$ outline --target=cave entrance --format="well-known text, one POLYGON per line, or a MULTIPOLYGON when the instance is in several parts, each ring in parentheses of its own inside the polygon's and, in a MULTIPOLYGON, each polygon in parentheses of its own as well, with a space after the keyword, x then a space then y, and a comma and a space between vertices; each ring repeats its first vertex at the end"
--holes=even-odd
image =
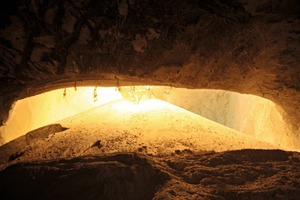
MULTIPOLYGON (((125 112, 145 112, 142 114, 147 115, 146 111, 158 109, 180 109, 180 113, 184 109, 188 112, 198 115, 208 119, 206 123, 211 120, 224 126, 257 139, 267 142, 280 148, 288 148, 292 141, 288 136, 289 130, 277 108, 274 103, 266 99, 252 95, 241 94, 233 92, 220 90, 175 88, 166 86, 127 86, 123 87, 84 87, 59 89, 23 99, 16 102, 11 110, 9 118, 1 129, 1 135, 5 143, 25 134, 32 130, 76 115, 79 116, 83 113, 105 105, 109 105, 115 109, 127 110, 125 112)), ((186 119, 177 119, 175 126, 181 126, 180 123, 186 119)), ((154 126, 160 126, 158 119, 150 123, 154 126)), ((160 114, 156 113, 156 118, 159 118, 160 114)), ((100 124, 102 119, 98 119, 100 124)))

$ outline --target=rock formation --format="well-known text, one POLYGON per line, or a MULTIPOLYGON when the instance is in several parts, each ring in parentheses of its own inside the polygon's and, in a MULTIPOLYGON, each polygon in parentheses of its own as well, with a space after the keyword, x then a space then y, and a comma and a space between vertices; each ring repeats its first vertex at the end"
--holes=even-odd
POLYGON ((2 125, 7 118, 11 106, 16 100, 54 89, 76 85, 80 86, 93 85, 130 85, 137 84, 170 85, 175 87, 221 89, 256 95, 272 100, 281 108, 280 112, 293 129, 296 137, 299 133, 300 99, 300 55, 299 51, 300 11, 299 1, 293 0, 276 1, 278 0, 250 1, 193 0, 183 1, 176 0, 156 1, 126 0, 84 1, 79 0, 61 1, 35 0, 37 1, 22 0, 24 1, 13 1, 9 4, 1 6, 0 56, 0 117, 2 125))

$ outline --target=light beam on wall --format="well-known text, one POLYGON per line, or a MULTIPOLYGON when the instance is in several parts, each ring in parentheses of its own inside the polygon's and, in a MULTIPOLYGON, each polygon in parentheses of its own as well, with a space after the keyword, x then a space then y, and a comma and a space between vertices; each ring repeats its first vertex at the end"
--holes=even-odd
POLYGON ((291 136, 291 131, 285 123, 274 103, 268 100, 250 95, 244 95, 228 91, 214 90, 207 90, 174 88, 163 86, 126 86, 122 87, 80 87, 55 90, 17 101, 11 110, 10 115, 4 126, 0 127, 1 135, 6 143, 32 130, 89 110, 106 104, 110 104, 116 109, 137 112, 141 112, 163 108, 162 102, 154 100, 157 98, 175 105, 219 123, 238 131, 273 144, 282 148, 294 148, 300 146, 291 136))

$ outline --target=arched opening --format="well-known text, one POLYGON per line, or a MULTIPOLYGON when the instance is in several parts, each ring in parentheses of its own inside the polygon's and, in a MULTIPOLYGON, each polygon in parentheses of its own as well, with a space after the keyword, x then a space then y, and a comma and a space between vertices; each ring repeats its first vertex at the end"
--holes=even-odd
MULTIPOLYGON (((225 140, 222 136, 240 140, 247 140, 252 141, 244 145, 240 145, 245 141, 229 144, 233 147, 219 148, 215 146, 209 150, 224 150, 248 148, 269 148, 298 149, 297 140, 291 136, 291 131, 279 112, 276 105, 272 102, 266 99, 252 95, 241 94, 233 92, 220 90, 175 88, 167 86, 126 86, 122 87, 73 87, 54 90, 17 101, 11 110, 9 118, 1 129, 1 136, 6 143, 35 129, 53 123, 60 123, 66 127, 71 127, 79 124, 92 122, 101 124, 112 127, 107 129, 110 135, 114 127, 118 127, 120 132, 124 128, 124 133, 132 131, 147 132, 149 136, 157 134, 173 137, 177 133, 186 138, 185 143, 189 137, 195 137, 201 133, 201 137, 211 137, 211 143, 221 140, 224 147, 225 140), (271 145, 256 145, 253 140, 271 145), (127 125, 131 123, 139 123, 144 125, 127 125), (96 110, 100 115, 95 115, 96 110)), ((191 147, 182 144, 182 149, 191 147)), ((195 149, 201 148, 200 143, 195 149)), ((206 146, 205 150, 210 149, 206 146)))

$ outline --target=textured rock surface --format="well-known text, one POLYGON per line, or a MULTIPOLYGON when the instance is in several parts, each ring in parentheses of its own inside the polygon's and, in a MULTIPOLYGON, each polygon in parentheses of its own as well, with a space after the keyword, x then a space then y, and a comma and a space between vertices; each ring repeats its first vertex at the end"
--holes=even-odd
POLYGON ((217 199, 238 199, 242 200, 257 199, 298 199, 300 193, 299 154, 290 152, 271 150, 243 150, 218 153, 205 153, 201 154, 183 153, 165 157, 157 157, 134 154, 122 154, 82 157, 81 158, 38 162, 15 164, 0 172, 0 189, 3 199, 130 199, 217 199))
POLYGON ((85 157, 74 159, 40 163, 25 164, 17 165, 0 172, 1 181, 0 188, 1 193, 5 193, 3 199, 94 199, 119 199, 138 200, 140 199, 151 200, 159 186, 169 179, 169 176, 154 167, 145 159, 132 154, 121 154, 117 155, 104 157, 85 157))
POLYGON ((22 1, 12 1, 11 5, 3 5, 1 14, 0 49, 1 54, 0 67, 0 117, 2 124, 7 117, 10 107, 15 100, 56 88, 77 85, 115 85, 138 84, 155 84, 179 86, 195 88, 208 88, 221 89, 253 94, 267 98, 282 106, 282 114, 295 131, 299 129, 300 103, 300 58, 299 54, 300 10, 299 1, 295 0, 256 0, 248 1, 194 0, 182 1, 178 0, 152 1, 133 0, 123 1, 99 1, 91 0, 49 1, 45 0, 35 1, 24 0, 22 1))
POLYGON ((37 129, 29 132, 25 135, 21 136, 9 143, 5 144, 0 147, 1 154, 0 155, 0 164, 2 164, 8 161, 11 161, 16 159, 21 156, 31 147, 27 146, 35 141, 45 138, 52 134, 66 130, 67 129, 63 127, 59 124, 52 124, 37 129), (19 148, 22 147, 22 149, 19 148))

